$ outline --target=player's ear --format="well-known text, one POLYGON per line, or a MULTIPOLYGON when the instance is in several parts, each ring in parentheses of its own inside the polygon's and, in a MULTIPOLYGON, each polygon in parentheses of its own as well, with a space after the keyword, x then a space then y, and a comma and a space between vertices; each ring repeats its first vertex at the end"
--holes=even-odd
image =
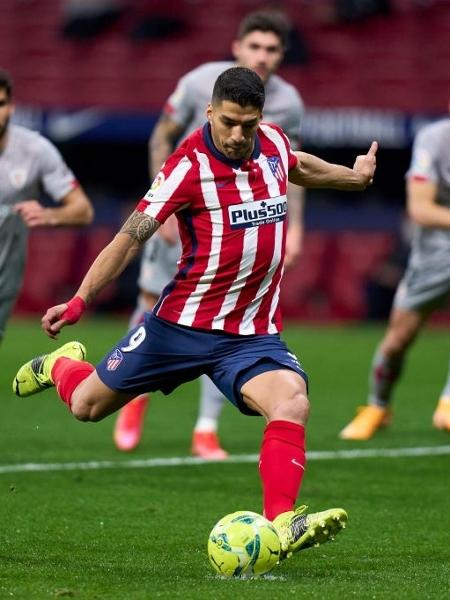
POLYGON ((212 121, 212 112, 213 110, 212 103, 208 103, 208 105, 206 111, 206 116, 207 120, 211 123, 212 121))
POLYGON ((241 44, 240 40, 234 40, 231 45, 231 49, 233 57, 237 60, 239 60, 240 50, 241 44))

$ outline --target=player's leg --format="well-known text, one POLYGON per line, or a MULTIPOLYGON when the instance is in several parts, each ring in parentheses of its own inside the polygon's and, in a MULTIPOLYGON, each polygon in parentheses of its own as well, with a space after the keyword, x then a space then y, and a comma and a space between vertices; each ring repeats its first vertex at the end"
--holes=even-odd
POLYGON ((13 390, 20 397, 30 396, 55 385, 57 393, 75 417, 80 420, 87 421, 97 421, 112 413, 129 400, 132 396, 114 391, 100 381, 94 366, 85 360, 86 350, 80 342, 69 342, 52 352, 35 358, 24 364, 19 370, 13 382, 13 390))
POLYGON ((354 440, 363 440, 370 439, 380 427, 390 424, 391 416, 390 404, 393 390, 401 374, 405 356, 408 349, 413 342, 426 319, 426 313, 419 311, 394 308, 391 313, 389 324, 384 336, 373 358, 369 379, 369 392, 367 404, 359 409, 357 415, 340 433, 341 439, 354 440))
POLYGON ((446 382, 438 403, 433 415, 433 426, 437 429, 450 431, 450 361, 449 364, 449 368, 446 382))
POLYGON ((371 438, 379 428, 389 424, 391 417, 390 404, 393 390, 401 374, 404 359, 408 350, 431 313, 446 303, 449 295, 450 282, 446 270, 437 268, 418 269, 413 266, 409 266, 397 290, 386 333, 373 359, 369 380, 369 394, 366 406, 360 408, 357 415, 340 433, 341 439, 354 440, 366 440, 371 438))
POLYGON ((6 327, 7 322, 11 314, 15 301, 15 297, 11 297, 5 298, 0 299, 0 345, 3 339, 6 327))
POLYGON ((113 433, 113 439, 118 450, 125 451, 131 451, 137 447, 142 437, 145 416, 150 400, 150 394, 144 393, 133 399, 121 409, 115 422, 113 433))
MULTIPOLYGON (((142 436, 145 414, 150 401, 150 395, 147 393, 140 395, 132 400, 121 409, 115 422, 113 433, 113 439, 117 448, 122 451, 130 451, 137 447, 140 441, 142 436)), ((144 315, 146 310, 152 310, 158 298, 154 295, 141 290, 138 299, 136 308, 131 317, 129 330, 131 330, 143 321, 144 315)))
POLYGON ((262 372, 244 384, 241 391, 245 404, 251 409, 265 417, 267 423, 264 431, 259 466, 263 489, 263 502, 265 516, 272 521, 279 514, 293 509, 298 495, 305 469, 305 428, 309 412, 309 403, 307 398, 306 383, 298 373, 285 369, 262 372))
POLYGON ((86 351, 83 345, 78 342, 71 342, 46 355, 34 358, 20 368, 13 383, 13 390, 20 396, 28 396, 55 385, 57 392, 76 417, 81 420, 97 421, 117 410, 144 390, 160 390, 167 395, 181 384, 195 379, 211 365, 211 346, 217 336, 202 335, 166 322, 146 313, 144 323, 127 334, 111 349, 95 367, 84 360, 86 351))
POLYGON ((74 387, 72 382, 82 375, 82 370, 77 371, 73 364, 60 364, 56 363, 51 374, 54 378, 57 391, 62 400, 66 403, 72 413, 78 420, 85 421, 96 422, 115 412, 130 400, 135 395, 119 392, 111 389, 101 381, 95 369, 74 387))
POLYGON ((338 508, 316 513, 305 513, 307 506, 302 506, 295 510, 295 503, 300 490, 305 468, 305 428, 309 412, 309 405, 305 381, 299 373, 291 370, 279 369, 261 373, 250 379, 242 386, 241 391, 244 401, 248 407, 264 416, 267 422, 264 432, 260 456, 260 473, 263 489, 264 513, 266 517, 272 520, 279 534, 284 558, 297 551, 321 544, 332 539, 345 525, 348 516, 343 509, 338 508))
POLYGON ((228 458, 228 453, 221 447, 217 431, 219 418, 225 402, 225 398, 221 392, 208 376, 204 375, 200 379, 200 390, 199 413, 194 429, 192 440, 192 454, 206 459, 222 460, 228 458))
MULTIPOLYGON (((146 242, 142 258, 138 283, 140 290, 137 307, 130 322, 130 329, 138 324, 142 318, 145 311, 151 311, 156 304, 162 291, 172 278, 176 270, 177 261, 181 253, 180 243, 170 244, 158 235, 146 242)), ((137 447, 142 437, 145 416, 150 400, 150 396, 147 392, 134 399, 123 407, 116 420, 113 433, 113 437, 116 447, 123 451, 130 451, 137 447)))

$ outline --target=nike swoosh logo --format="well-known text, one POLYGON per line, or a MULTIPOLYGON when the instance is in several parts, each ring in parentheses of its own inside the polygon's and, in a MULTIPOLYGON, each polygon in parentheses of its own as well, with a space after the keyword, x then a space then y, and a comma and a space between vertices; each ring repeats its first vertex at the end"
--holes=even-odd
POLYGON ((216 185, 217 188, 222 188, 229 184, 233 183, 233 180, 231 179, 228 180, 220 182, 217 182, 216 185))
POLYGON ((304 466, 301 464, 295 459, 291 459, 291 462, 297 466, 298 466, 304 470, 304 466))
POLYGON ((78 111, 71 113, 59 113, 49 115, 47 123, 47 131, 49 136, 57 141, 66 141, 78 136, 94 128, 104 121, 104 117, 98 109, 89 108, 84 110, 78 111))

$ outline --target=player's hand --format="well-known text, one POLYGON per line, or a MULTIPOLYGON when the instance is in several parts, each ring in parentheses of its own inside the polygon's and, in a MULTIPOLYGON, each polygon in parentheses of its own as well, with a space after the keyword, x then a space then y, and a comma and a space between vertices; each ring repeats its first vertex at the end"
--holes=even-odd
POLYGON ((86 305, 82 297, 76 296, 67 303, 61 304, 50 308, 42 318, 41 323, 43 329, 50 338, 56 339, 64 326, 76 323, 80 318, 86 309, 86 305))
POLYGON ((27 200, 18 203, 14 206, 14 210, 19 214, 20 214, 27 226, 31 228, 41 226, 50 225, 49 210, 41 205, 37 200, 27 200))
POLYGON ((303 245, 303 228, 297 225, 290 225, 287 230, 285 250, 284 267, 286 269, 293 267, 297 262, 301 254, 303 245))
POLYGON ((378 148, 378 142, 373 141, 367 154, 357 156, 353 169, 360 177, 361 183, 361 189, 365 189, 367 186, 372 184, 374 175, 376 168, 376 155, 378 148))

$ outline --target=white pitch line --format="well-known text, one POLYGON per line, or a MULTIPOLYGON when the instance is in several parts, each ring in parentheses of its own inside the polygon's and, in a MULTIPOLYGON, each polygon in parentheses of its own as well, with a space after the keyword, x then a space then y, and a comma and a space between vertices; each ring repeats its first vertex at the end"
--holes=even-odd
MULTIPOLYGON (((193 457, 169 457, 165 458, 158 458, 110 461, 95 461, 60 463, 30 463, 6 465, 0 465, 0 474, 4 474, 24 472, 36 472, 115 469, 135 469, 161 467, 203 465, 215 462, 193 457)), ((349 460, 354 459, 386 457, 390 458, 450 455, 450 446, 434 446, 430 447, 418 447, 383 449, 359 449, 328 451, 314 451, 308 452, 307 457, 309 461, 326 460, 349 460)), ((220 464, 237 463, 256 463, 260 455, 252 454, 246 455, 232 455, 220 464)))

